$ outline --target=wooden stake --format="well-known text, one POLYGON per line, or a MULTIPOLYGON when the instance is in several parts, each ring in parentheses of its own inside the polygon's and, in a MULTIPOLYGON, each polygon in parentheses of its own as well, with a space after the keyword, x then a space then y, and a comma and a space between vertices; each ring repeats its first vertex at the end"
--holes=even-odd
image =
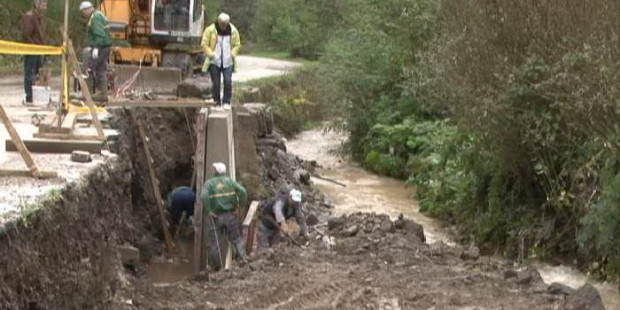
POLYGON ((162 227, 164 234, 165 244, 168 251, 171 252, 175 250, 175 245, 169 230, 167 222, 165 216, 164 207, 161 194, 158 183, 159 183, 155 174, 155 171, 151 162, 153 161, 148 144, 147 138, 142 124, 135 116, 133 112, 130 112, 133 120, 138 128, 140 137, 142 142, 145 155, 149 172, 150 179, 154 197, 160 216, 162 227))
POLYGON ((70 64, 77 73, 77 78, 85 98, 85 103, 89 110, 91 116, 93 120, 93 123, 97 131, 97 136, 101 139, 105 139, 103 128, 99 119, 93 103, 91 95, 86 82, 83 78, 81 70, 71 41, 69 39, 67 42, 67 50, 70 64))
POLYGON ((203 266, 202 259, 208 255, 203 255, 203 235, 204 225, 202 199, 201 201, 202 190, 205 180, 206 130, 207 126, 208 112, 202 113, 198 116, 196 126, 197 140, 194 166, 196 178, 196 197, 194 209, 194 262, 193 271, 196 275, 200 273, 206 265, 203 266))
POLYGON ((34 161, 30 153, 12 124, 2 105, 0 105, 0 117, 12 140, 27 166, 30 170, 32 174, 35 178, 41 178, 42 176, 40 172, 38 167, 34 161))

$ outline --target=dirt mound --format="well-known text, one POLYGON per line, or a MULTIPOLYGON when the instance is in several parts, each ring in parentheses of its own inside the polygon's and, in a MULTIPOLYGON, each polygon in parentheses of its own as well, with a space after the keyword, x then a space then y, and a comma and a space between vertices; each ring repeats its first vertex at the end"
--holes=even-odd
POLYGON ((547 293, 547 288, 534 270, 512 271, 486 257, 475 258, 461 256, 465 249, 439 244, 430 245, 423 242, 416 229, 408 230, 413 225, 402 225, 384 215, 354 214, 329 220, 329 228, 313 229, 311 241, 302 247, 289 243, 273 253, 254 259, 248 266, 213 275, 210 282, 199 282, 187 281, 180 284, 155 287, 134 303, 140 308, 165 309, 515 309, 563 309, 565 302, 563 297, 547 293))

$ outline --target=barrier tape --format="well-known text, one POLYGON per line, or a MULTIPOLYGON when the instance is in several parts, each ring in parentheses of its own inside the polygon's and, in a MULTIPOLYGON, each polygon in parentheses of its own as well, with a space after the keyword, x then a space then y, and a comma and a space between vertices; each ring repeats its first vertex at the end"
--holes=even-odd
POLYGON ((63 55, 63 48, 60 46, 38 45, 34 44, 30 44, 15 42, 10 41, 0 40, 0 54, 23 55, 63 55))

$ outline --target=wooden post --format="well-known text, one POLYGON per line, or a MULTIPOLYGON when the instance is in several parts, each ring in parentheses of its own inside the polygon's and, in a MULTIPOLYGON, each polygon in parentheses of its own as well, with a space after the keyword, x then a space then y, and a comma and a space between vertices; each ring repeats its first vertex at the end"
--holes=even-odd
POLYGON ((206 113, 200 113, 197 119, 196 128, 197 137, 196 150, 194 161, 194 166, 196 178, 196 197, 194 209, 194 261, 193 270, 194 274, 198 274, 202 269, 202 259, 206 256, 206 252, 203 256, 203 220, 203 209, 201 197, 202 193, 202 188, 205 181, 206 130, 207 126, 208 112, 206 113))
POLYGON ((61 126, 63 111, 63 107, 67 104, 69 99, 66 95, 69 87, 68 75, 66 73, 68 72, 67 67, 68 63, 67 62, 68 33, 69 13, 69 0, 65 0, 64 13, 64 22, 62 31, 64 52, 62 56, 61 75, 62 79, 62 83, 60 100, 59 105, 57 110, 58 128, 62 127, 61 126))
POLYGON ((42 176, 40 172, 38 167, 34 161, 30 153, 26 147, 15 129, 12 124, 2 105, 0 105, 0 117, 12 140, 27 166, 30 170, 32 174, 35 178, 41 178, 42 176))
POLYGON ((101 123, 98 118, 92 99, 90 92, 86 83, 82 76, 82 75, 77 58, 72 43, 69 39, 67 42, 69 62, 71 66, 77 73, 77 78, 85 98, 85 103, 89 110, 91 116, 93 120, 93 123, 97 131, 97 135, 100 140, 105 140, 105 137, 101 123))
POLYGON ((251 254, 253 249, 255 237, 256 223, 255 215, 261 202, 256 201, 252 201, 249 207, 242 225, 244 230, 248 233, 245 237, 246 241, 246 254, 249 255, 251 254))
POLYGON ((167 222, 165 217, 164 206, 161 193, 159 187, 159 182, 157 179, 153 166, 154 162, 149 149, 148 142, 142 123, 136 118, 133 112, 130 112, 133 120, 136 125, 137 125, 142 143, 149 172, 150 181, 153 192, 154 198, 160 215, 160 219, 162 224, 162 228, 164 233, 165 244, 168 251, 171 252, 175 250, 175 245, 169 230, 167 222))

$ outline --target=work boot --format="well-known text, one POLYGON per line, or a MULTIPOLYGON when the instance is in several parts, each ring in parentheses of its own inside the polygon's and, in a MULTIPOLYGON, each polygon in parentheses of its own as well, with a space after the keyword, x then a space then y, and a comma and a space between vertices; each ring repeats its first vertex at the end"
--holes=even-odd
POLYGON ((107 80, 103 80, 105 81, 99 81, 97 87, 99 91, 98 93, 93 96, 93 100, 95 101, 102 102, 107 102, 108 100, 108 84, 107 80))
POLYGON ((237 259, 239 266, 244 266, 248 262, 245 249, 245 244, 242 238, 238 238, 234 243, 235 248, 237 252, 237 259))

